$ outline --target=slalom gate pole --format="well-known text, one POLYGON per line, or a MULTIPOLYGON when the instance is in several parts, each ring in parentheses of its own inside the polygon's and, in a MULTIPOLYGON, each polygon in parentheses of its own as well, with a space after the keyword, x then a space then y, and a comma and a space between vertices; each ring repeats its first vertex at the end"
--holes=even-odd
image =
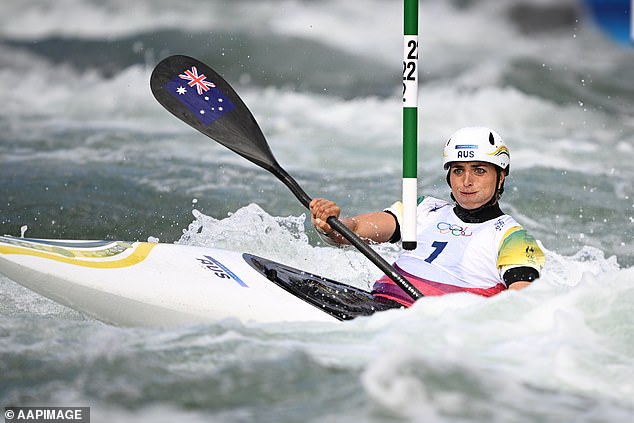
POLYGON ((417 109, 418 101, 418 16, 419 0, 404 0, 403 88, 403 172, 402 187, 403 219, 401 231, 403 249, 412 250, 416 248, 416 224, 417 192, 417 127, 418 113, 417 109))

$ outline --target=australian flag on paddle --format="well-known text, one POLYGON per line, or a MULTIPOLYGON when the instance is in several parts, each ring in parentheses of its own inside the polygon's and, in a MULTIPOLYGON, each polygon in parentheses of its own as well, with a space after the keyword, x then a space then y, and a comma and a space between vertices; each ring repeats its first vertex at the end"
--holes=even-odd
POLYGON ((165 88, 173 95, 205 125, 209 125, 221 117, 235 108, 235 106, 228 98, 213 82, 208 80, 204 73, 199 74, 197 67, 193 66, 185 70, 174 79, 165 84, 165 88))

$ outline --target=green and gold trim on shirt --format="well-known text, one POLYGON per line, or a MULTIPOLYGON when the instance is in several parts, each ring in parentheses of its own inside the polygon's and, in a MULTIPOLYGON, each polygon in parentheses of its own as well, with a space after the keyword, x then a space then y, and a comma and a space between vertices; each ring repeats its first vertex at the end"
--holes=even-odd
POLYGON ((520 226, 515 226, 506 231, 499 249, 498 260, 498 268, 507 268, 523 266, 533 267, 540 272, 545 263, 545 255, 537 243, 537 241, 520 226))

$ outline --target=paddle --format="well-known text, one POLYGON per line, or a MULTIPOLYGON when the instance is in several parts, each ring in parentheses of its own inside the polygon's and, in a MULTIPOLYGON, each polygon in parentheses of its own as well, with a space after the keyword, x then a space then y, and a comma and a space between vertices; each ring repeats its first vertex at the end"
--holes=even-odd
MULTIPOLYGON (((150 79, 151 90, 158 102, 170 112, 189 125, 255 164, 271 172, 287 186, 304 206, 308 209, 311 199, 300 186, 276 161, 256 120, 233 88, 217 73, 207 65, 191 57, 176 55, 162 60, 155 68, 150 79)), ((366 243, 335 217, 329 217, 326 222, 347 240, 415 300, 422 298, 422 294, 366 243)))

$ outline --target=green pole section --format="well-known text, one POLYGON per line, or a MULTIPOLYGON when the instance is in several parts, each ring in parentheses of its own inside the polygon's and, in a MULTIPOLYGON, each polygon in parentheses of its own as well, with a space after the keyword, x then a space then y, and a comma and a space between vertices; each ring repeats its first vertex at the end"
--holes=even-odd
POLYGON ((403 178, 417 178, 417 131, 418 127, 417 122, 417 108, 413 107, 403 107, 403 178))
POLYGON ((417 110, 418 96, 418 16, 419 0, 404 0, 403 88, 403 199, 402 244, 404 249, 411 250, 416 249, 416 224, 417 192, 417 128, 418 114, 417 110))
POLYGON ((418 0, 404 0, 404 35, 413 35, 418 36, 418 0))

